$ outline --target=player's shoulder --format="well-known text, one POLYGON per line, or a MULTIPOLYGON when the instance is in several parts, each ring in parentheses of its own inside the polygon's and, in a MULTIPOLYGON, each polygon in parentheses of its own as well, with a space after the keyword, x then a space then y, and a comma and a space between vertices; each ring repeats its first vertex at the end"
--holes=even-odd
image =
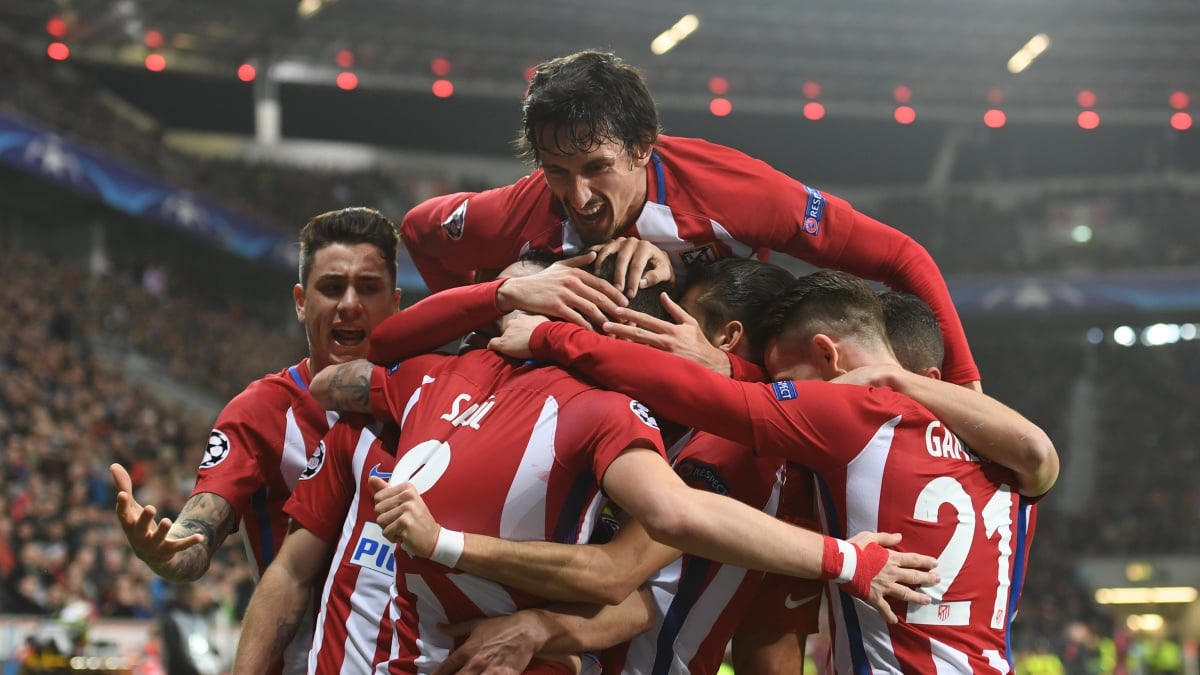
POLYGON ((297 365, 276 373, 269 374, 250 383, 246 388, 227 403, 220 416, 222 418, 233 416, 246 417, 253 419, 261 415, 283 415, 299 401, 311 401, 304 377, 297 365))

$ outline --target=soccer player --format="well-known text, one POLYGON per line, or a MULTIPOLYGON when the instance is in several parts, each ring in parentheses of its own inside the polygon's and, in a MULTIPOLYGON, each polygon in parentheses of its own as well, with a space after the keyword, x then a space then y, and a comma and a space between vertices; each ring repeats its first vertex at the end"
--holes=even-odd
MULTIPOLYGON (((947 380, 965 385, 980 378, 941 273, 927 251, 908 236, 853 209, 846 201, 805 185, 736 150, 700 140, 662 135, 653 98, 639 72, 608 52, 584 51, 538 65, 523 104, 522 155, 538 169, 511 185, 477 193, 459 193, 433 198, 409 210, 401 225, 401 234, 417 268, 432 291, 469 283, 514 261, 521 250, 540 247, 572 253, 623 236, 645 238, 668 251, 677 274, 689 263, 729 256, 767 256, 771 250, 786 253, 821 267, 842 269, 921 296, 935 310, 947 340, 947 380)), ((632 295, 643 271, 632 265, 616 285, 632 295)))
MULTIPOLYGON (((381 621, 386 615, 395 563, 392 544, 383 538, 375 521, 372 494, 365 486, 370 475, 388 476, 395 459, 399 430, 353 414, 335 424, 321 442, 284 508, 291 520, 291 530, 272 564, 267 568, 247 610, 235 664, 236 672, 261 672, 298 631, 307 599, 321 589, 315 637, 308 659, 309 672, 368 672, 374 663, 389 656, 391 628, 381 633, 381 621)), ((548 311, 577 320, 627 301, 611 285, 578 268, 594 259, 589 255, 559 264, 535 277, 529 275, 545 266, 535 261, 514 263, 501 280, 464 289, 473 301, 496 313, 517 309, 541 313, 548 311)), ((430 349, 451 340, 464 312, 455 304, 445 315, 429 316, 426 300, 392 317, 411 316, 414 323, 428 327, 423 336, 430 349)), ((372 343, 371 352, 389 347, 386 341, 381 345, 372 343)))
POLYGON ((663 415, 755 447, 760 452, 777 452, 812 467, 821 478, 820 515, 824 531, 832 535, 867 529, 893 530, 904 535, 903 550, 938 553, 941 581, 924 589, 933 597, 932 605, 892 604, 903 621, 890 626, 845 593, 830 587, 827 600, 834 631, 833 666, 837 672, 882 671, 911 673, 1011 671, 1006 641, 1013 609, 1012 582, 1024 564, 1018 492, 1035 495, 1050 489, 1059 465, 1052 444, 1040 429, 1004 406, 974 391, 913 375, 929 386, 955 389, 936 405, 941 416, 892 390, 827 382, 841 374, 868 367, 902 372, 888 344, 878 297, 863 281, 842 272, 820 272, 801 278, 776 302, 764 325, 768 339, 764 363, 775 382, 762 384, 735 382, 679 358, 647 354, 645 346, 613 340, 534 316, 515 318, 493 345, 512 355, 556 360, 615 389, 643 397, 663 415), (1008 467, 982 462, 972 450, 996 454, 1002 447, 1008 467), (950 429, 958 430, 968 447, 950 429))
POLYGON ((884 291, 879 294, 888 339, 898 362, 905 370, 938 380, 942 379, 941 372, 944 361, 944 344, 935 315, 926 303, 912 294, 894 291, 884 291))
MULTIPOLYGON (((288 518, 281 508, 311 460, 311 454, 337 415, 326 411, 307 393, 312 377, 326 367, 364 357, 372 328, 396 309, 401 292, 396 288, 398 236, 394 224, 379 212, 366 208, 346 208, 313 217, 300 232, 299 281, 292 289, 297 318, 305 327, 310 355, 289 368, 256 381, 228 403, 217 418, 200 465, 194 491, 174 523, 166 518, 156 522, 156 506, 139 504, 133 499, 130 479, 125 469, 116 463, 110 468, 118 491, 116 511, 132 550, 156 573, 170 581, 195 581, 205 573, 216 549, 239 526, 260 574, 269 566, 288 530, 288 518)), ((310 634, 300 630, 285 660, 288 672, 303 672, 310 634)))

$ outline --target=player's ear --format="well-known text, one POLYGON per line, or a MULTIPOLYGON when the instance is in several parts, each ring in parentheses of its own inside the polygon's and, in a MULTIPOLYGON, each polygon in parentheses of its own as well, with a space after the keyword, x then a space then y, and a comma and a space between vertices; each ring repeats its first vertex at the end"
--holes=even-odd
POLYGON ((399 287, 394 290, 394 295, 392 303, 392 310, 399 310, 401 300, 402 296, 402 291, 399 287))
POLYGON ((304 288, 298 283, 293 286, 293 294, 297 318, 302 324, 305 319, 305 295, 304 288))
POLYGON ((632 155, 633 157, 633 164, 635 168, 644 168, 650 160, 651 154, 653 149, 653 145, 648 143, 639 143, 634 146, 632 155))
POLYGON ((942 374, 939 368, 935 366, 931 366, 924 369, 921 374, 926 377, 937 380, 943 380, 942 374))
POLYGON ((740 321, 734 320, 725 324, 713 337, 713 344, 723 351, 732 352, 741 344, 746 340, 744 325, 740 321))
POLYGON ((819 333, 813 336, 811 345, 815 357, 814 362, 818 364, 822 375, 822 379, 831 380, 846 372, 841 363, 842 358, 837 345, 832 338, 825 334, 819 333))

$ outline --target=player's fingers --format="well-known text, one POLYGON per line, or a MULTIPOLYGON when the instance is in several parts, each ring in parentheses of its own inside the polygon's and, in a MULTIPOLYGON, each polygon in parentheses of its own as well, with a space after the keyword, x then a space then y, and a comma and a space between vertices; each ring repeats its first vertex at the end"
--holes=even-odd
POLYGON ((374 493, 380 492, 388 487, 388 482, 379 476, 369 476, 368 485, 374 493))
POLYGON ((651 256, 651 249, 647 246, 637 246, 630 249, 625 269, 625 292, 628 297, 633 297, 643 285, 644 278, 651 256))
POLYGON ((112 463, 109 468, 114 483, 119 491, 123 491, 132 494, 132 488, 131 479, 128 473, 123 466, 118 463, 112 463))
POLYGON ((156 514, 156 508, 152 505, 148 505, 144 507, 137 520, 135 526, 138 530, 147 531, 154 522, 156 514))
POLYGON ((665 337, 634 325, 625 324, 608 321, 602 324, 601 328, 603 332, 613 337, 639 343, 659 349, 667 349, 668 341, 665 337))
POLYGON ((676 325, 645 313, 627 308, 620 308, 615 312, 614 317, 623 322, 628 322, 652 332, 660 334, 665 334, 671 332, 676 326, 676 325))
POLYGON ((467 661, 468 657, 463 650, 459 649, 451 652, 447 658, 436 668, 432 671, 432 675, 449 675, 460 672, 462 665, 467 661))
POLYGON ((473 632, 476 626, 480 623, 480 619, 469 620, 450 624, 439 623, 438 625, 442 632, 451 637, 461 637, 469 635, 473 632))
POLYGON ((893 552, 890 559, 903 567, 908 568, 922 570, 932 570, 936 568, 938 560, 930 556, 912 552, 893 552))
POLYGON ((153 545, 158 546, 166 539, 172 525, 173 524, 170 518, 163 518, 157 525, 157 526, 150 538, 150 541, 153 545))
POLYGON ((634 251, 634 247, 627 244, 616 247, 615 253, 611 254, 616 256, 613 268, 612 284, 619 290, 629 297, 630 292, 636 293, 637 287, 635 276, 634 283, 630 285, 630 265, 634 251))
POLYGON ((595 261, 598 257, 596 251, 587 251, 581 254, 555 262, 552 266, 578 268, 582 268, 595 261))
POLYGON ((881 597, 877 598, 872 598, 872 605, 883 617, 889 624, 894 624, 898 623, 898 619, 888 603, 881 597))
POLYGON ((198 533, 194 533, 184 538, 175 540, 167 540, 166 546, 172 553, 183 550, 195 545, 203 544, 205 539, 203 534, 198 533))

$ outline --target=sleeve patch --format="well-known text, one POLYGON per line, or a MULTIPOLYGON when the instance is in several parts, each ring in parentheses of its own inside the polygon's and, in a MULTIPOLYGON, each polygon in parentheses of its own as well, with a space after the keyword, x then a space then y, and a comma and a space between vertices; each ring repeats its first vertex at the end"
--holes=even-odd
POLYGON ((796 399, 798 395, 794 381, 778 381, 770 383, 777 400, 781 401, 792 400, 796 399))
POLYGON ((647 426, 657 430, 659 429, 659 425, 650 410, 643 404, 636 400, 630 400, 630 408, 639 419, 647 426))
POLYGON ((441 225, 442 229, 451 240, 458 240, 462 237, 465 226, 465 220, 469 200, 464 200, 447 218, 441 225))
POLYGON ((805 186, 809 196, 806 206, 803 223, 803 230, 808 234, 814 236, 819 235, 826 203, 826 199, 823 194, 819 191, 810 187, 805 186))
POLYGON ((299 480, 307 480, 316 476, 322 468, 326 455, 326 447, 324 441, 321 441, 310 458, 306 467, 299 477, 299 480))
POLYGON ((226 459, 230 453, 230 443, 228 438, 224 433, 217 429, 213 429, 210 435, 205 452, 199 467, 200 470, 211 468, 216 466, 226 459))
POLYGON ((730 491, 728 483, 712 465, 686 458, 675 466, 676 473, 689 485, 700 488, 719 495, 728 495, 730 491))

